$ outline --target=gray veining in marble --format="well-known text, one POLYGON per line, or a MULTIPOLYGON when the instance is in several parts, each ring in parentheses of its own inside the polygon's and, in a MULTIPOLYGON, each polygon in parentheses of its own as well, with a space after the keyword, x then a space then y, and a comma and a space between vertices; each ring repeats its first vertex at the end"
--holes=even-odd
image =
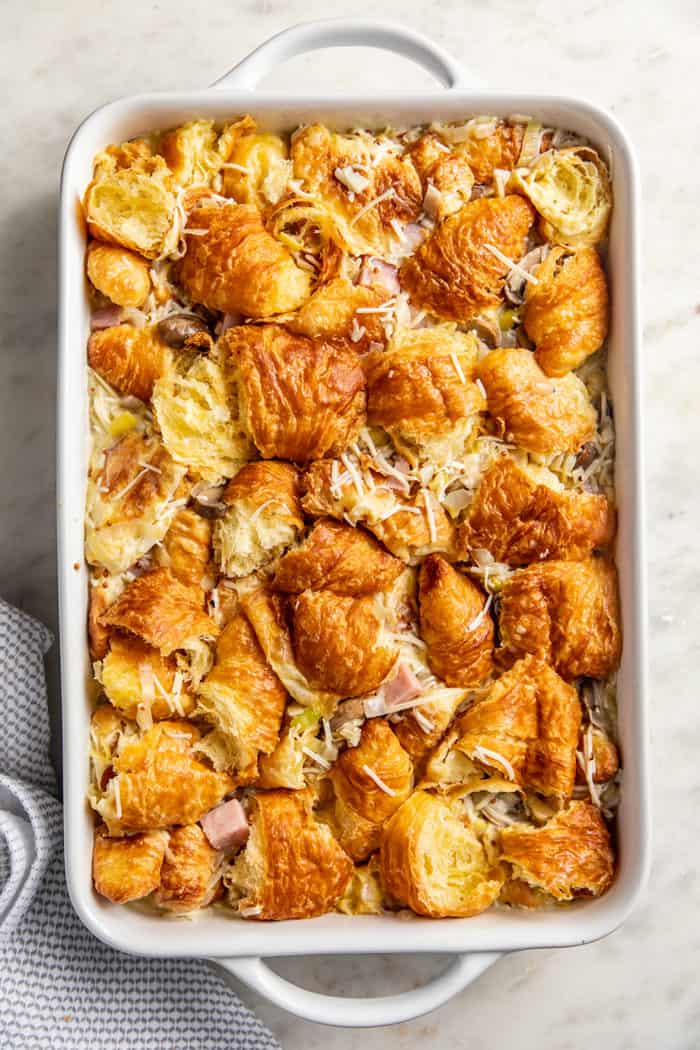
MULTIPOLYGON (((700 11, 696 0, 581 0, 576 4, 561 0, 417 3, 412 0, 343 4, 333 0, 211 0, 207 3, 64 0, 60 2, 5 0, 0 58, 0 424, 0 594, 55 626, 54 457, 56 195, 62 154, 73 127, 94 107, 117 96, 150 89, 192 88, 208 84, 259 42, 290 23, 313 17, 356 14, 405 20, 449 49, 487 83, 512 90, 553 90, 586 96, 611 109, 624 122, 639 151, 643 178, 647 476, 649 503, 651 720, 654 761, 655 859, 650 887, 642 905, 624 928, 599 944, 567 951, 528 953, 504 959, 461 996, 428 1018, 394 1028, 358 1034, 304 1024, 246 993, 289 1050, 345 1050, 360 1044, 368 1050, 393 1050, 429 1044, 437 1048, 548 1050, 695 1050, 700 1044, 698 833, 700 726, 695 670, 700 651, 700 560, 697 553, 700 512, 700 281, 698 277, 700 120, 700 11)), ((414 987, 445 964, 439 957, 284 960, 279 972, 311 987, 371 994, 414 987)), ((296 59, 267 81, 274 87, 349 90, 359 86, 425 87, 430 80, 402 61, 367 52, 352 57, 346 51, 296 59)))

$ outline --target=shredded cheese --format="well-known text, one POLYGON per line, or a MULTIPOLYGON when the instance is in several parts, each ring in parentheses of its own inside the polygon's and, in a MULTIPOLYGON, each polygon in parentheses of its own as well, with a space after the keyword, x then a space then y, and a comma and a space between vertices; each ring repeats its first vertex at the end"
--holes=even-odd
POLYGON ((359 324, 356 317, 353 317, 352 326, 350 336, 351 341, 355 343, 359 342, 366 333, 366 328, 359 324))
POLYGON ((395 195, 394 187, 389 187, 387 190, 369 202, 354 216, 350 222, 350 226, 355 226, 366 213, 386 200, 392 199, 395 195))
POLYGON ((363 764, 362 768, 366 775, 386 794, 391 797, 395 796, 395 791, 387 785, 371 767, 366 764, 363 764))
POLYGON ((416 706, 413 712, 413 717, 423 732, 427 734, 433 731, 435 727, 433 723, 424 715, 420 711, 416 706))
POLYGON ((466 384, 466 378, 463 370, 455 351, 450 351, 450 357, 455 370, 460 380, 464 384, 466 384))
POLYGON ((117 775, 110 780, 113 785, 113 795, 115 806, 115 815, 117 819, 121 820, 123 814, 120 788, 119 775, 117 775))
POLYGON ((473 749, 474 757, 478 760, 490 765, 495 762, 501 765, 507 776, 511 781, 516 781, 516 776, 513 767, 507 759, 499 753, 479 745, 473 749))
POLYGON ((487 393, 486 389, 481 379, 477 378, 475 381, 475 384, 485 400, 488 400, 487 393))
POLYGON ((316 763, 323 769, 325 770, 330 769, 331 763, 329 762, 319 754, 306 746, 302 746, 301 751, 316 763))
POLYGON ((239 908, 239 915, 243 918, 247 918, 254 917, 261 914, 263 909, 261 905, 255 906, 250 906, 243 908, 239 908))
POLYGON ((536 278, 517 263, 504 254, 495 246, 486 242, 483 246, 501 262, 508 267, 510 271, 516 271, 528 282, 535 285, 539 283, 537 278, 536 278))
POLYGON ((356 467, 351 461, 345 452, 340 455, 341 460, 351 478, 358 495, 361 499, 364 494, 364 488, 360 474, 356 467))
POLYGON ((335 167, 334 175, 337 180, 349 190, 353 193, 361 193, 370 185, 370 181, 350 164, 344 167, 335 167))
POLYGON ((120 491, 112 496, 113 500, 121 499, 144 477, 149 473, 149 468, 144 468, 139 471, 135 477, 120 491))
POLYGON ((428 490, 424 488, 420 491, 422 492, 431 543, 435 543, 437 540, 437 530, 435 521, 434 512, 428 491, 428 490))
POLYGON ((220 165, 221 169, 233 170, 243 174, 247 176, 250 175, 249 169, 242 165, 232 162, 225 162, 220 165))
POLYGON ((467 626, 467 630, 470 631, 474 630, 481 625, 487 614, 491 606, 493 599, 493 595, 489 594, 484 605, 480 611, 471 621, 467 626))

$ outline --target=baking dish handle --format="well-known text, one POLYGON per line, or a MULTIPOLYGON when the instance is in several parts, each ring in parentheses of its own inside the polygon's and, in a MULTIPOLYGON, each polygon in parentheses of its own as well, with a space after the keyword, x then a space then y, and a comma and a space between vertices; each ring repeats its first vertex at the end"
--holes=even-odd
POLYGON ((388 50, 413 61, 424 68, 449 89, 480 87, 475 78, 468 76, 460 64, 437 45, 414 30, 396 23, 340 18, 300 23, 281 32, 260 45, 230 71, 216 81, 212 86, 253 91, 261 80, 283 62, 297 55, 320 48, 361 46, 388 50))
POLYGON ((458 955, 445 971, 425 985, 396 995, 374 998, 349 998, 327 995, 301 988, 276 974, 261 958, 216 959, 211 961, 225 969, 246 985, 276 1005, 295 1015, 312 1022, 340 1027, 363 1028, 389 1025, 414 1019, 432 1011, 441 1006, 475 980, 500 957, 499 953, 471 953, 458 955))

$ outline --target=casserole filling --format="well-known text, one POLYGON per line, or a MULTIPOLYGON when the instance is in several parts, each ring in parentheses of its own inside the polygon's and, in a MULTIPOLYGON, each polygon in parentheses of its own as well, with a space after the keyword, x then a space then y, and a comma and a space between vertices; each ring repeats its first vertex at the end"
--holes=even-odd
POLYGON ((246 921, 402 911, 428 917, 468 917, 491 907, 556 908, 606 891, 614 878, 614 817, 620 788, 614 683, 622 646, 615 561, 614 426, 606 379, 608 288, 603 262, 613 193, 608 168, 590 143, 530 118, 475 116, 458 123, 337 133, 319 123, 274 136, 246 115, 220 127, 205 119, 107 148, 97 158, 82 204, 89 236, 85 260, 93 322, 87 349, 92 444, 87 493, 85 553, 90 577, 88 636, 95 680, 89 800, 95 812, 95 890, 116 903, 137 901, 176 915, 218 906, 246 921))

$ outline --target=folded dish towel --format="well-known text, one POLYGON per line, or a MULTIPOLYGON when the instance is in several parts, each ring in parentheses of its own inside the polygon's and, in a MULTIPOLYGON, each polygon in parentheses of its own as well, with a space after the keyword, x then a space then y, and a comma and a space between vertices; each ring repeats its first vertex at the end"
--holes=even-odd
POLYGON ((185 1050, 280 1050, 276 1040, 205 962, 181 960, 145 960, 119 954, 99 942, 84 928, 71 908, 64 880, 60 803, 55 797, 55 778, 48 756, 49 729, 43 656, 52 645, 52 635, 42 624, 0 600, 0 702, 2 714, 0 741, 0 1040, 3 1050, 47 1050, 60 1047, 72 1050, 185 1050))

